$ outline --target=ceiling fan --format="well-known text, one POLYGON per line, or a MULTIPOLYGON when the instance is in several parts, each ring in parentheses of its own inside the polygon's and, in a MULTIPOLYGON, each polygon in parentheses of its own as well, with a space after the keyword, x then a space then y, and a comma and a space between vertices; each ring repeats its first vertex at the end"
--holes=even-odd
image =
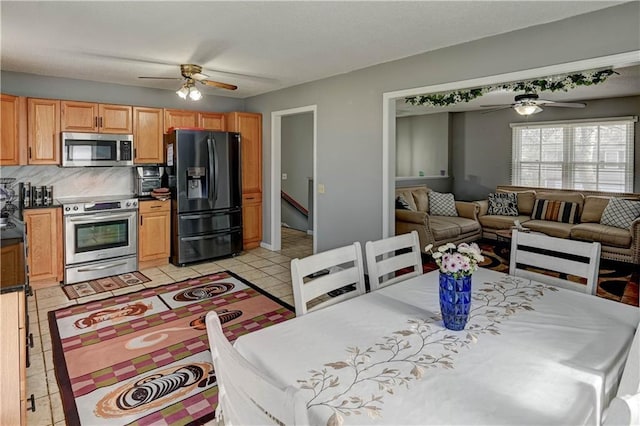
POLYGON ((150 79, 185 80, 180 89, 176 93, 185 100, 188 95, 191 100, 199 100, 202 96, 195 83, 199 83, 209 86, 216 87, 228 90, 236 90, 237 86, 208 79, 208 75, 202 73, 202 68, 200 65, 190 64, 181 64, 180 69, 182 77, 137 77, 143 79, 150 79))
POLYGON ((508 108, 513 108, 518 114, 526 116, 542 112, 542 106, 576 108, 585 108, 585 103, 573 103, 557 102, 549 100, 539 99, 538 95, 534 93, 527 93, 520 95, 516 95, 514 99, 514 103, 497 105, 483 105, 480 107, 487 107, 494 108, 493 110, 485 111, 485 113, 491 112, 508 108))

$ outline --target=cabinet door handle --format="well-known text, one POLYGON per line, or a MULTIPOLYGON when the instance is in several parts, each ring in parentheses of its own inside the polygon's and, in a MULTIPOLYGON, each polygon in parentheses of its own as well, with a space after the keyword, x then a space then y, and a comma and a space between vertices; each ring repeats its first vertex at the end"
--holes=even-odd
POLYGON ((28 154, 30 160, 32 157, 32 149, 30 146, 28 149, 28 154))
POLYGON ((103 127, 103 117, 100 117, 99 120, 99 127, 103 127))
POLYGON ((28 338, 28 346, 33 349, 34 345, 33 333, 29 333, 28 338))
POLYGON ((34 394, 31 394, 30 397, 26 398, 29 403, 28 411, 30 411, 35 412, 36 410, 35 398, 34 394))
POLYGON ((97 129, 98 125, 98 117, 96 117, 98 116, 94 117, 94 127, 96 127, 97 129))
POLYGON ((142 226, 143 222, 143 217, 141 214, 140 219, 140 226, 142 226))
POLYGON ((153 209, 157 208, 161 208, 163 206, 159 206, 155 205, 157 206, 152 206, 149 208, 153 209))

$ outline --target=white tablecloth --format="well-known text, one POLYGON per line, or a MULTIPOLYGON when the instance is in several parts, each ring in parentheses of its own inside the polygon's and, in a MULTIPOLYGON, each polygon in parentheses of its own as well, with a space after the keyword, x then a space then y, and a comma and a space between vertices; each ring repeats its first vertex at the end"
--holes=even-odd
POLYGON ((471 316, 465 330, 456 332, 445 329, 439 317, 438 272, 433 272, 241 337, 235 343, 236 348, 248 359, 283 385, 295 385, 304 389, 313 424, 376 424, 402 425, 407 424, 599 424, 603 407, 615 393, 621 371, 640 313, 638 308, 592 296, 548 286, 480 268, 473 276, 474 297, 471 316))

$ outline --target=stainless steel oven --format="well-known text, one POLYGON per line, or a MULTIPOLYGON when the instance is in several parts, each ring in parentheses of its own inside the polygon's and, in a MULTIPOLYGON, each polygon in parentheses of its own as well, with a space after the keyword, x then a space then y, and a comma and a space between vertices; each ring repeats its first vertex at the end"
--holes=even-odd
POLYGON ((65 250, 65 272, 64 283, 68 284, 137 270, 137 230, 138 204, 136 199, 131 198, 115 199, 108 197, 108 199, 85 201, 63 202, 65 250))

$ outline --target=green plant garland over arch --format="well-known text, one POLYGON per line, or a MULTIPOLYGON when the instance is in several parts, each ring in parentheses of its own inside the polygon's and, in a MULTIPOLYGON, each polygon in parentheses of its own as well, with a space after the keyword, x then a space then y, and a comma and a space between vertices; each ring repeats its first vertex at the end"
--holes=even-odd
POLYGON ((578 73, 559 75, 536 79, 499 84, 485 87, 461 90, 443 93, 405 97, 405 103, 417 106, 427 105, 439 107, 449 106, 458 103, 471 101, 487 93, 498 90, 523 91, 526 93, 536 93, 542 91, 565 91, 581 86, 587 86, 599 84, 603 82, 610 76, 618 73, 610 69, 605 70, 589 71, 578 73))

